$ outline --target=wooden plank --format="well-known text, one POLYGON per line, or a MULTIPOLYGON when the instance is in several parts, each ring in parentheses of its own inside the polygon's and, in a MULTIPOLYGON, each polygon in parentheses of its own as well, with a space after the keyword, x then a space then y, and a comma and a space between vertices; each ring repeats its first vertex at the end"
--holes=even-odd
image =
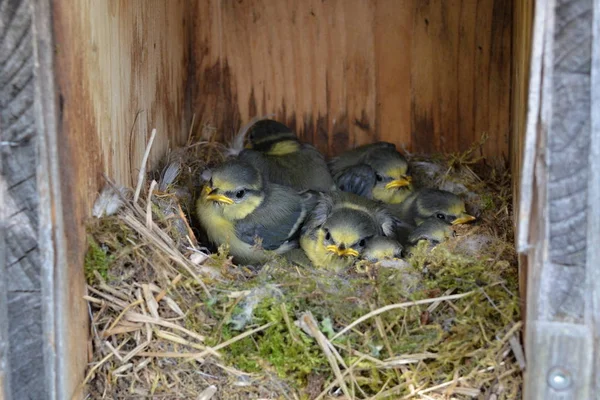
POLYGON ((42 277, 47 344, 44 359, 50 372, 49 383, 51 398, 81 397, 81 381, 87 365, 87 308, 84 300, 85 286, 82 264, 86 247, 84 222, 91 212, 91 206, 103 181, 100 173, 105 172, 119 183, 130 185, 137 173, 150 129, 156 127, 158 131, 151 156, 151 164, 164 153, 168 146, 175 146, 186 140, 189 122, 184 120, 190 108, 186 106, 186 82, 189 62, 187 41, 190 18, 187 1, 83 1, 71 4, 39 0, 35 2, 36 50, 36 78, 39 83, 36 99, 37 129, 41 132, 39 181, 41 202, 40 245, 43 260, 42 277))
POLYGON ((412 54, 412 114, 413 146, 415 150, 425 152, 439 152, 464 151, 485 133, 489 134, 488 142, 482 147, 483 155, 508 158, 508 136, 509 130, 510 90, 511 20, 512 2, 487 0, 469 1, 439 1, 415 2, 412 54))
POLYGON ((37 244, 38 214, 38 197, 36 181, 37 145, 34 122, 33 93, 34 84, 33 73, 33 58, 30 2, 25 0, 11 0, 0 3, 0 203, 0 224, 3 237, 0 243, 0 311, 0 397, 11 398, 45 398, 47 392, 44 377, 42 322, 41 306, 40 259, 37 244))
POLYGON ((593 127, 595 110, 593 80, 591 73, 593 51, 597 58, 593 37, 599 21, 594 22, 594 13, 600 13, 597 0, 579 0, 553 1, 537 2, 536 9, 528 124, 522 175, 520 216, 528 219, 519 224, 519 250, 527 253, 528 267, 526 352, 528 357, 525 391, 525 399, 549 399, 592 398, 598 385, 598 363, 600 342, 596 325, 600 315, 597 298, 598 276, 597 251, 600 213, 597 207, 599 178, 596 166, 598 154, 597 133, 593 127))
POLYGON ((241 125, 258 115, 273 114, 296 129, 300 136, 328 155, 336 154, 352 146, 377 140, 385 140, 424 152, 452 152, 465 150, 486 131, 491 138, 482 150, 487 156, 508 158, 508 143, 510 104, 511 1, 490 0, 416 1, 407 2, 363 0, 297 1, 260 0, 234 1, 195 1, 195 18, 193 50, 195 64, 193 97, 194 109, 200 110, 201 120, 214 126, 220 131, 220 140, 228 142, 241 125), (211 15, 210 21, 203 21, 200 15, 211 15))
POLYGON ((600 0, 593 0, 593 12, 591 68, 590 74, 591 78, 591 131, 589 167, 590 171, 588 182, 588 208, 591 212, 588 218, 587 241, 587 280, 590 284, 590 297, 588 313, 594 328, 594 360, 595 394, 600 393, 600 267, 600 246, 596 245, 600 242, 600 213, 597 208, 600 197, 600 118, 598 111, 600 107, 600 0))
POLYGON ((521 253, 527 252, 530 247, 530 234, 532 230, 529 224, 531 220, 534 198, 534 175, 537 155, 538 125, 541 111, 542 93, 542 67, 544 59, 544 51, 546 43, 554 32, 549 30, 549 24, 547 15, 552 6, 541 4, 536 1, 533 27, 532 42, 527 104, 527 114, 524 143, 522 149, 523 154, 521 168, 519 168, 520 177, 519 202, 517 221, 517 250, 521 253))
POLYGON ((400 2, 393 0, 378 0, 376 4, 375 27, 375 46, 377 73, 376 92, 377 99, 376 121, 378 136, 380 140, 397 143, 400 147, 410 146, 411 140, 411 81, 412 37, 412 25, 414 8, 410 2, 400 2))
POLYGON ((593 393, 591 389, 593 354, 590 350, 594 346, 590 327, 574 324, 546 322, 537 322, 527 327, 535 338, 535 347, 545 351, 530 352, 528 359, 527 382, 527 391, 524 399, 566 400, 571 399, 593 399, 593 393))

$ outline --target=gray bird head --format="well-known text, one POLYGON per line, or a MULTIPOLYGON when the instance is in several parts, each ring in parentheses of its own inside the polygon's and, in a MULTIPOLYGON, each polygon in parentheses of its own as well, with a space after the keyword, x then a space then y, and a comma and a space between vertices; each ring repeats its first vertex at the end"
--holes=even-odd
POLYGON ((465 204, 458 196, 450 192, 436 189, 421 189, 415 199, 416 213, 414 217, 416 224, 419 225, 429 218, 434 217, 449 224, 455 225, 470 222, 477 218, 467 214, 465 204))
POLYGON ((432 245, 436 245, 443 242, 451 237, 456 236, 451 224, 435 217, 431 217, 426 220, 409 234, 408 239, 408 244, 412 246, 416 245, 420 240, 427 240, 432 245))
POLYGON ((412 180, 409 174, 409 168, 407 160, 397 151, 392 148, 383 148, 370 154, 364 162, 372 167, 375 172, 376 181, 373 190, 373 198, 388 204, 394 204, 399 203, 405 199, 412 190, 411 184, 412 180))
POLYGON ((201 201, 207 202, 212 202, 216 207, 220 207, 224 215, 233 220, 244 218, 258 207, 264 198, 264 183, 261 174, 252 166, 242 161, 233 159, 226 162, 210 170, 206 170, 202 173, 202 177, 206 182, 201 194, 201 201))
POLYGON ((386 259, 400 258, 402 255, 403 246, 395 240, 391 238, 383 236, 376 236, 368 241, 367 245, 363 253, 362 258, 370 262, 377 262, 386 259))
POLYGON ((345 209, 341 209, 333 212, 321 228, 323 239, 323 244, 326 250, 339 257, 351 257, 355 258, 359 257, 364 250, 369 239, 377 235, 378 229, 373 219, 367 214, 359 210, 345 209))
MULTIPOLYGON (((247 135, 250 143, 245 147, 265 153, 277 152, 277 147, 284 148, 283 142, 288 143, 286 147, 291 147, 295 144, 298 145, 298 137, 292 130, 284 124, 270 119, 265 119, 257 122, 250 127, 247 135)), ((283 149, 279 149, 280 154, 283 149)))

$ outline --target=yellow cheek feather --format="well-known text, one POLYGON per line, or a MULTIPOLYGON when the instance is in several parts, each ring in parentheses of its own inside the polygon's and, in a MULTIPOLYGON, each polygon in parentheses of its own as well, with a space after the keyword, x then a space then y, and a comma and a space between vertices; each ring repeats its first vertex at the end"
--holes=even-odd
POLYGON ((325 235, 323 229, 318 229, 315 240, 308 235, 303 235, 300 240, 301 247, 315 267, 324 268, 337 271, 348 267, 352 265, 354 261, 354 259, 350 257, 340 257, 335 253, 327 249, 327 248, 324 244, 324 237, 325 235))
POLYGON ((395 180, 400 179, 407 176, 406 175, 407 171, 407 167, 394 167, 384 171, 385 174, 395 180))
POLYGON ((398 204, 403 202, 412 192, 412 187, 408 186, 398 189, 387 189, 380 185, 376 185, 373 189, 372 193, 374 199, 382 202, 388 204, 398 204))
MULTIPOLYGON (((228 205, 217 205, 214 201, 208 200, 204 195, 197 201, 196 208, 197 215, 201 224, 204 228, 210 241, 217 246, 224 244, 228 244, 231 255, 235 257, 241 262, 245 262, 252 263, 256 262, 263 263, 267 261, 270 256, 267 252, 249 244, 239 240, 235 234, 235 228, 234 221, 239 218, 231 218, 232 215, 238 216, 242 215, 246 215, 253 210, 256 206, 238 204, 228 205)), ((260 203, 261 199, 258 198, 254 201, 260 203)))
POLYGON ((248 196, 248 198, 244 201, 238 204, 234 203, 234 204, 223 206, 223 213, 224 217, 228 219, 233 221, 242 219, 246 217, 254 211, 262 202, 263 198, 256 196, 248 196))
POLYGON ((300 148, 299 142, 292 140, 286 140, 274 144, 269 150, 266 154, 273 156, 283 156, 292 153, 297 152, 300 148))

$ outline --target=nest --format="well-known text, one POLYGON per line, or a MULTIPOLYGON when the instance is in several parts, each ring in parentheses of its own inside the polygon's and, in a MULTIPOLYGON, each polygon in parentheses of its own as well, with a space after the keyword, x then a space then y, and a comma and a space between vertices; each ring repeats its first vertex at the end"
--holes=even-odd
POLYGON ((523 359, 519 336, 521 326, 516 257, 513 241, 510 176, 504 168, 490 166, 475 156, 477 145, 464 154, 432 157, 409 156, 416 181, 455 192, 465 198, 470 212, 478 215, 478 223, 457 229, 457 236, 433 248, 421 242, 407 259, 370 264, 363 261, 342 274, 291 265, 279 258, 256 270, 234 264, 226 248, 212 249, 204 247, 201 232, 194 230, 193 203, 200 169, 224 159, 227 149, 209 139, 211 131, 205 129, 201 138, 191 139, 185 147, 169 153, 157 172, 148 174, 149 185, 142 184, 147 174, 143 166, 137 191, 109 185, 97 202, 89 229, 89 248, 85 261, 90 319, 89 368, 83 383, 89 398, 228 399, 373 399, 520 398, 523 359))

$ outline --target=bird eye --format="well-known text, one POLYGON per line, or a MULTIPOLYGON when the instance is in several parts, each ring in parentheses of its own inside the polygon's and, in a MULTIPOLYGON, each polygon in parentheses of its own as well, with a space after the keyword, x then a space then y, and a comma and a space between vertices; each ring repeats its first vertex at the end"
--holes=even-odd
POLYGON ((244 197, 245 193, 245 190, 240 190, 238 191, 237 191, 235 195, 236 195, 236 198, 240 199, 244 197))
POLYGON ((326 232, 325 239, 325 240, 329 241, 331 239, 331 235, 330 232, 326 232))
POLYGON ((363 247, 367 244, 366 243, 365 239, 361 239, 359 243, 360 248, 361 247, 363 247))
POLYGON ((383 181, 383 177, 379 174, 376 174, 376 180, 380 182, 383 181))
POLYGON ((446 219, 445 218, 444 214, 440 213, 439 213, 435 216, 438 218, 442 220, 446 219))

